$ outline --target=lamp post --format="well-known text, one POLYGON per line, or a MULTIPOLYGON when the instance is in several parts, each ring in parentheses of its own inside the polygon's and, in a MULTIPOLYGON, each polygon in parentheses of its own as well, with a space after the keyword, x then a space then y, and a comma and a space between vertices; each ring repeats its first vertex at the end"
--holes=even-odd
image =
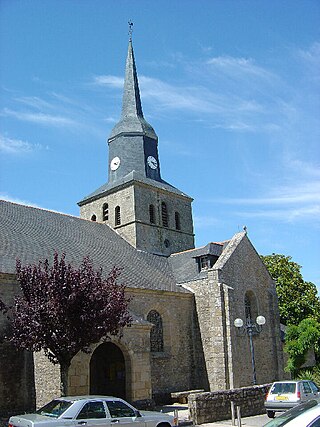
POLYGON ((253 339, 253 335, 259 334, 262 330, 262 326, 267 322, 264 316, 258 315, 254 323, 250 317, 246 319, 246 323, 244 324, 243 320, 240 318, 235 319, 234 326, 243 334, 247 333, 249 337, 250 348, 251 354, 251 360, 253 375, 253 385, 257 384, 255 364, 254 350, 253 339))

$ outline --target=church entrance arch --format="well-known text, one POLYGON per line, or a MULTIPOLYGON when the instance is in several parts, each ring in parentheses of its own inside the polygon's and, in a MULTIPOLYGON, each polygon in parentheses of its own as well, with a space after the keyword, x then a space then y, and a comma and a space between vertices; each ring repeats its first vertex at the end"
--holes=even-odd
POLYGON ((116 345, 110 342, 106 343, 103 343, 98 346, 93 353, 90 362, 90 394, 109 395, 122 398, 126 398, 126 369, 124 356, 120 348, 116 345))

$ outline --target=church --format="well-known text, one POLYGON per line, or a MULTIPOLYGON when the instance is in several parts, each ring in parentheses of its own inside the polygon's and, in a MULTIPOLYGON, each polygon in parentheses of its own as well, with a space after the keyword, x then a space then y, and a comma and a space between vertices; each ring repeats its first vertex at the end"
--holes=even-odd
MULTIPOLYGON (((129 308, 133 320, 131 326, 125 329, 122 337, 93 345, 90 354, 76 354, 69 371, 69 395, 94 394, 115 395, 141 406, 150 402, 163 402, 174 392, 199 389, 207 391, 225 390, 252 384, 253 366, 258 384, 268 383, 283 377, 283 360, 278 305, 275 284, 249 239, 245 230, 220 241, 211 241, 203 247, 195 248, 192 212, 192 198, 163 179, 161 175, 158 147, 158 136, 143 114, 132 42, 130 37, 125 72, 122 112, 119 122, 115 125, 108 139, 109 169, 108 181, 78 202, 81 217, 76 217, 6 201, 0 201, 0 297, 9 303, 20 288, 15 277, 15 265, 17 257, 24 264, 53 259, 54 252, 65 253, 68 261, 77 266, 86 255, 107 274, 114 265, 122 269, 120 280, 127 286, 126 291, 132 298, 129 308), (257 316, 264 316, 266 323, 251 336, 234 326, 235 319, 242 318, 245 325, 255 322, 257 316)), ((41 352, 32 354, 14 350, 4 338, 8 326, 5 315, 0 314, 0 414, 23 411, 42 404, 60 393, 59 367, 51 364, 41 352)))

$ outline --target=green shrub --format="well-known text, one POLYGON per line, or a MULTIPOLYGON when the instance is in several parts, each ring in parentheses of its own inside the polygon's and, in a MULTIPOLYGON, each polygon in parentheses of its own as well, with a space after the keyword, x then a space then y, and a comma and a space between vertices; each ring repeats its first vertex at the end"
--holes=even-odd
POLYGON ((298 375, 297 374, 297 379, 303 380, 303 379, 315 381, 314 382, 320 387, 320 367, 318 364, 317 366, 310 368, 306 368, 300 369, 298 375))

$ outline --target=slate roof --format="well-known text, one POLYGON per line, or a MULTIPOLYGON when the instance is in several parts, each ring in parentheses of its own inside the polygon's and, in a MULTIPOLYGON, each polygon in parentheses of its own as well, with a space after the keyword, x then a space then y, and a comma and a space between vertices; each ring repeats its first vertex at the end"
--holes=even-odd
POLYGON ((229 241, 224 242, 216 243, 211 242, 205 246, 173 254, 170 256, 169 261, 177 283, 183 283, 204 278, 208 277, 207 276, 207 271, 205 270, 199 271, 199 267, 197 261, 196 263, 196 258, 206 255, 212 255, 215 257, 220 257, 224 250, 228 246, 229 241))
POLYGON ((136 182, 155 187, 161 190, 176 194, 188 199, 192 200, 192 198, 168 183, 164 180, 158 181, 148 178, 142 175, 135 171, 129 172, 129 174, 114 182, 108 182, 104 184, 96 190, 78 202, 79 207, 98 198, 122 186, 126 186, 136 182))
POLYGON ((112 130, 109 139, 110 142, 115 136, 125 133, 144 135, 157 140, 157 135, 152 127, 144 118, 142 110, 140 94, 133 49, 131 39, 129 42, 126 64, 126 70, 124 84, 123 98, 121 119, 112 130))
POLYGON ((89 256, 97 267, 101 267, 107 275, 114 265, 123 269, 119 281, 125 283, 128 287, 155 290, 182 292, 188 292, 176 285, 170 265, 167 258, 147 253, 134 248, 115 231, 105 224, 94 222, 63 214, 0 200, 0 273, 14 273, 17 257, 21 260, 22 264, 32 263, 47 259, 52 262, 54 250, 59 253, 66 252, 67 260, 77 266, 85 256, 89 256))

